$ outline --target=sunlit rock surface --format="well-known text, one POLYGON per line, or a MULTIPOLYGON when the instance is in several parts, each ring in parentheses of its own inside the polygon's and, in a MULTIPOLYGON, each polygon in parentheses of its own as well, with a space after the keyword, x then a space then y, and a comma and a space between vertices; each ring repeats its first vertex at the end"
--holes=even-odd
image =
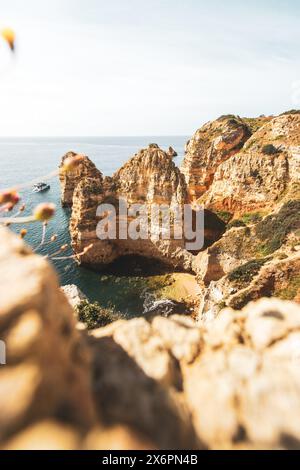
POLYGON ((220 164, 226 161, 240 150, 251 135, 251 131, 249 127, 243 120, 238 117, 229 115, 221 117, 215 121, 209 122, 199 129, 196 132, 186 145, 186 154, 181 169, 182 172, 185 176, 188 188, 189 200, 196 200, 209 189, 214 179, 214 176, 220 164))
MULTIPOLYGON (((159 217, 155 219, 152 210, 155 205, 163 205, 171 211, 175 209, 182 210, 188 198, 186 182, 183 175, 173 162, 171 152, 165 152, 155 144, 150 144, 148 148, 141 150, 118 170, 112 177, 103 178, 101 173, 95 170, 94 166, 88 158, 84 157, 83 162, 74 173, 65 174, 62 170, 65 156, 62 161, 61 172, 62 201, 65 205, 72 197, 72 213, 70 223, 70 231, 73 249, 79 262, 88 266, 101 269, 121 257, 127 255, 137 255, 156 260, 165 264, 169 268, 192 272, 194 253, 187 251, 186 246, 187 241, 184 235, 179 238, 174 236, 174 219, 170 218, 170 235, 163 238, 160 231, 161 221, 159 217), (146 236, 134 239, 130 236, 124 237, 119 236, 119 228, 125 218, 120 214, 119 207, 120 200, 126 200, 126 210, 133 204, 140 204, 145 207, 148 215, 145 231, 146 236), (102 240, 97 234, 97 226, 101 219, 101 214, 97 213, 97 208, 104 204, 110 204, 116 209, 116 234, 114 239, 102 240), (89 251, 84 250, 92 245, 89 251)), ((224 224, 217 215, 207 211, 204 215, 204 225, 202 229, 204 240, 204 247, 212 243, 220 237, 224 231, 224 224)), ((125 229, 126 230, 135 217, 129 214, 125 229)), ((191 231, 195 222, 195 212, 192 217, 191 231)), ((195 248, 196 253, 203 248, 201 244, 200 248, 195 248)))
POLYGON ((188 317, 178 315, 167 318, 120 320, 105 327, 88 332, 77 331, 72 310, 58 286, 55 274, 46 261, 32 253, 21 240, 4 229, 0 229, 0 269, 2 273, 0 287, 0 336, 7 344, 7 365, 0 367, 0 447, 7 449, 104 449, 109 448, 132 449, 217 449, 292 449, 300 446, 300 307, 296 303, 274 299, 264 299, 249 303, 241 312, 226 308, 215 319, 196 322, 188 317))
POLYGON ((278 198, 286 196, 298 185, 298 192, 300 183, 300 114, 289 114, 276 117, 256 131, 243 147, 241 151, 218 166, 209 189, 203 196, 201 200, 208 207, 215 210, 226 210, 236 213, 244 213, 253 210, 269 209, 277 203, 278 198))

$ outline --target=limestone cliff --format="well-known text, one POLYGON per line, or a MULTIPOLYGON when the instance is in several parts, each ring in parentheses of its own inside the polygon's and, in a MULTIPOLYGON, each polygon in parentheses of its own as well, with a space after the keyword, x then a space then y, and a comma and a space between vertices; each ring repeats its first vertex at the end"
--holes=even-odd
POLYGON ((73 200, 73 195, 76 187, 83 179, 88 178, 97 179, 102 180, 102 176, 95 166, 88 157, 81 155, 82 159, 79 165, 70 172, 66 173, 64 170, 64 164, 68 159, 73 158, 78 156, 78 154, 72 151, 70 151, 63 156, 61 162, 59 175, 60 179, 61 189, 61 201, 63 206, 72 206, 73 200))
POLYGON ((198 254, 194 262, 194 269, 197 273, 199 281, 204 288, 200 314, 207 316, 215 315, 226 305, 241 308, 250 301, 265 296, 274 296, 284 299, 299 301, 300 283, 299 271, 300 235, 300 192, 293 193, 294 199, 290 199, 291 193, 287 196, 288 202, 282 200, 274 211, 265 216, 255 213, 245 214, 243 219, 235 219, 222 238, 212 245, 206 250, 198 254))
POLYGON ((275 118, 255 132, 245 145, 241 151, 218 166, 215 172, 212 184, 209 189, 200 200, 205 206, 215 210, 225 210, 237 214, 266 208, 269 211, 282 196, 293 187, 300 184, 300 114, 285 114, 275 118))
POLYGON ((103 178, 100 172, 95 171, 89 159, 83 162, 83 177, 63 176, 63 187, 73 188, 73 206, 70 227, 73 247, 80 263, 101 268, 124 255, 140 255, 164 262, 169 268, 195 272, 203 291, 199 315, 216 315, 224 305, 242 307, 250 300, 263 295, 299 300, 298 294, 288 296, 284 293, 288 282, 293 283, 293 293, 299 283, 295 268, 289 269, 295 278, 280 275, 281 265, 280 260, 285 259, 286 273, 291 259, 291 266, 296 266, 293 259, 300 246, 299 232, 300 228, 300 139, 300 114, 288 112, 276 117, 262 117, 255 119, 224 116, 198 130, 189 142, 181 173, 172 160, 171 152, 164 152, 155 143, 140 151, 110 178, 103 178), (99 203, 108 202, 116 206, 123 196, 131 203, 144 203, 150 208, 156 203, 181 206, 186 202, 196 199, 205 206, 204 248, 198 252, 186 252, 184 240, 154 240, 151 236, 146 240, 99 240, 96 234, 96 210, 99 203), (219 215, 230 222, 225 233, 225 223, 220 221, 219 215), (262 288, 252 284, 256 276, 262 288), (94 248, 85 251, 92 243, 94 248))
POLYGON ((196 200, 209 189, 214 179, 214 175, 219 165, 230 158, 240 150, 251 135, 251 131, 248 125, 241 119, 235 116, 223 116, 215 121, 209 122, 199 129, 196 132, 186 146, 186 154, 181 169, 182 172, 185 176, 188 187, 188 192, 190 200, 196 200))
MULTIPOLYGON (((172 235, 174 227, 171 220, 171 238, 164 241, 161 236, 157 237, 160 227, 160 220, 155 224, 151 215, 151 209, 154 204, 163 204, 172 209, 176 206, 183 209, 183 205, 187 200, 187 189, 185 179, 174 163, 170 152, 164 152, 155 144, 150 144, 148 148, 141 150, 111 177, 103 178, 101 173, 95 170, 89 159, 85 157, 83 163, 79 167, 75 175, 62 173, 61 177, 64 202, 68 193, 69 200, 72 191, 72 199, 73 203, 70 227, 73 248, 80 262, 93 267, 100 268, 125 255, 138 255, 158 260, 172 268, 191 271, 193 264, 193 255, 185 249, 186 239, 175 239, 172 235), (120 198, 126 198, 128 204, 140 203, 147 207, 150 224, 147 239, 121 239, 117 236, 115 240, 100 240, 96 233, 97 224, 102 219, 96 216, 97 208, 100 204, 107 203, 112 204, 116 209, 116 222, 118 227, 120 222, 118 207, 120 198), (91 245, 91 249, 84 251, 91 245), (65 188, 69 188, 67 193, 65 188)), ((206 245, 213 243, 224 232, 225 226, 218 216, 207 211, 205 219, 204 236, 206 245)))
POLYGON ((116 191, 119 196, 126 196, 130 203, 139 202, 151 204, 155 203, 160 204, 166 204, 172 207, 175 203, 181 205, 185 203, 187 198, 187 190, 184 177, 176 166, 172 159, 172 154, 164 152, 155 144, 150 144, 148 148, 142 150, 132 158, 120 169, 113 175, 113 181, 116 187, 116 191))
POLYGON ((300 435, 300 368, 299 356, 300 334, 300 307, 296 303, 271 299, 250 303, 240 312, 225 308, 215 320, 196 322, 185 316, 155 317, 148 321, 143 318, 117 321, 104 328, 88 332, 76 328, 72 310, 58 286, 56 275, 46 261, 32 253, 21 240, 6 230, 0 229, 0 337, 7 344, 7 364, 0 367, 0 448, 5 449, 213 449, 299 449, 300 435))
POLYGON ((276 117, 246 118, 235 120, 230 116, 225 116, 200 128, 187 146, 187 151, 182 169, 185 175, 190 196, 195 198, 202 194, 196 201, 224 218, 228 224, 226 233, 218 240, 205 250, 199 253, 193 261, 193 267, 204 290, 199 314, 206 317, 215 316, 224 305, 241 307, 251 300, 264 296, 271 296, 299 300, 298 290, 300 283, 297 274, 298 265, 295 259, 299 250, 300 208, 300 112, 288 112, 276 117), (249 133, 235 146, 234 136, 241 136, 244 125, 249 129, 249 133), (235 130, 228 131, 228 122, 233 125, 235 130), (231 151, 222 153, 223 148, 231 151), (230 143, 227 149, 225 142, 230 143))

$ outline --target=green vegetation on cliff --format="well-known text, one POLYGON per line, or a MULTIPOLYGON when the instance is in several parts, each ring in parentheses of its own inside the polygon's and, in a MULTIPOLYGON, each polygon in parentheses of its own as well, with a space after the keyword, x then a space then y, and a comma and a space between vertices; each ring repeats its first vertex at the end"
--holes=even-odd
POLYGON ((216 211, 216 215, 224 222, 227 224, 229 223, 233 216, 233 214, 227 211, 216 211))
POLYGON ((258 259, 252 260, 237 268, 230 272, 228 275, 228 280, 237 286, 240 286, 250 282, 253 278, 253 277, 257 275, 262 267, 270 258, 265 258, 263 259, 258 259))
POLYGON ((285 241, 288 234, 299 229, 300 227, 300 200, 293 200, 295 201, 290 201, 283 205, 278 213, 270 215, 257 224, 256 229, 256 235, 263 243, 260 248, 260 252, 264 255, 270 255, 281 247, 285 241))
POLYGON ((281 152, 282 151, 278 148, 277 148, 272 144, 267 144, 262 147, 262 153, 266 155, 274 155, 281 152))
POLYGON ((116 312, 111 308, 102 308, 98 302, 92 303, 84 299, 76 308, 78 319, 80 321, 86 325, 88 329, 93 329, 105 326, 121 318, 122 317, 121 313, 116 312))
POLYGON ((300 288, 300 275, 297 276, 289 280, 289 284, 283 288, 279 290, 275 291, 274 296, 282 299, 283 300, 294 300, 298 293, 300 288))

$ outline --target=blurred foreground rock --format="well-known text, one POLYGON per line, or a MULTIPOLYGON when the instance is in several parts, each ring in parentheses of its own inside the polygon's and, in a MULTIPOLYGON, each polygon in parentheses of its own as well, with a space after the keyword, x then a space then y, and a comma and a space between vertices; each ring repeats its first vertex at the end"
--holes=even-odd
POLYGON ((0 367, 0 447, 7 449, 172 449, 180 448, 287 449, 300 448, 300 307, 296 303, 274 299, 263 299, 249 304, 240 312, 228 308, 222 311, 217 318, 211 321, 195 323, 190 317, 174 316, 168 318, 156 317, 150 321, 140 318, 118 321, 106 327, 88 332, 76 330, 73 311, 59 287, 55 273, 45 260, 35 255, 15 236, 5 229, 0 229, 0 339, 7 344, 7 364, 0 367))
POLYGON ((38 419, 55 417, 83 429, 90 427, 95 418, 90 383, 90 354, 75 326, 75 321, 72 310, 63 293, 60 291, 56 275, 46 260, 33 254, 20 239, 1 227, 0 232, 0 339, 6 343, 6 365, 0 368, 0 440, 8 437, 38 419))

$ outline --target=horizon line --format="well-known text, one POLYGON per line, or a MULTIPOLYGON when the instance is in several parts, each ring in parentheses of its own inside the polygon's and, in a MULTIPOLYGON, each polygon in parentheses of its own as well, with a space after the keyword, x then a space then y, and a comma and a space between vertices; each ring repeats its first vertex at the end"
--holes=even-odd
POLYGON ((24 135, 4 136, 0 136, 0 140, 3 139, 29 138, 84 138, 117 138, 148 137, 186 137, 190 135, 191 134, 156 134, 142 135, 136 134, 138 135, 24 135))

